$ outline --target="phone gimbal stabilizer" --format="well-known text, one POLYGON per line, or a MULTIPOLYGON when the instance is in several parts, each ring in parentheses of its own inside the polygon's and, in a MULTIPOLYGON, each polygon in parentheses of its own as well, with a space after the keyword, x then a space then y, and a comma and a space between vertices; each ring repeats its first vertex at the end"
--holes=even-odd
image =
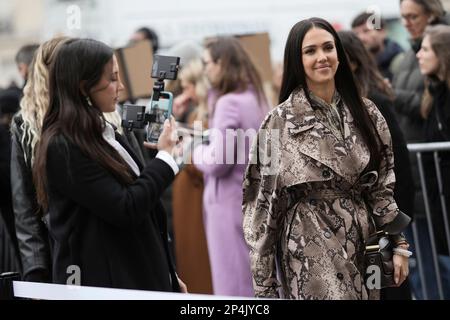
MULTIPOLYGON (((176 80, 180 62, 180 57, 155 55, 152 67, 151 77, 157 79, 153 86, 153 92, 151 100, 152 102, 159 101, 161 95, 168 94, 170 93, 164 91, 164 79, 176 80)), ((122 127, 127 130, 140 129, 144 128, 148 123, 156 122, 156 115, 151 113, 151 108, 144 106, 129 104, 123 104, 122 121, 122 127)))

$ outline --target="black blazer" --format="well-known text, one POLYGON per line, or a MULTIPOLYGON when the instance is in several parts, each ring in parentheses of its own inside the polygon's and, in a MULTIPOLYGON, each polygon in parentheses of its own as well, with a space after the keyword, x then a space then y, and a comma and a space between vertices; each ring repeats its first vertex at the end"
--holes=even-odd
POLYGON ((54 241, 53 256, 53 282, 66 284, 69 277, 68 268, 72 265, 79 266, 81 273, 81 285, 92 286, 165 291, 179 291, 179 286, 168 249, 167 224, 166 215, 159 199, 162 193, 174 179, 174 173, 170 166, 160 159, 153 159, 144 169, 131 149, 118 134, 115 138, 124 146, 140 167, 141 175, 129 186, 123 185, 95 161, 85 156, 78 147, 68 141, 62 134, 52 139, 49 146, 47 165, 49 201, 49 231, 54 241))

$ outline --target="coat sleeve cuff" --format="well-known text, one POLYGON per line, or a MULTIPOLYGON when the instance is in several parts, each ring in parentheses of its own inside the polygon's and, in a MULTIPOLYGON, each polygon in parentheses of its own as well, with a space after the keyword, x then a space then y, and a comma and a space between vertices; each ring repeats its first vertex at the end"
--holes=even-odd
POLYGON ((171 167, 175 176, 179 172, 179 168, 173 157, 166 151, 162 151, 161 149, 155 157, 163 161, 171 167))
POLYGON ((400 210, 399 211, 398 209, 397 214, 393 220, 387 224, 386 225, 384 229, 385 232, 391 235, 398 235, 407 228, 411 221, 411 218, 400 210))

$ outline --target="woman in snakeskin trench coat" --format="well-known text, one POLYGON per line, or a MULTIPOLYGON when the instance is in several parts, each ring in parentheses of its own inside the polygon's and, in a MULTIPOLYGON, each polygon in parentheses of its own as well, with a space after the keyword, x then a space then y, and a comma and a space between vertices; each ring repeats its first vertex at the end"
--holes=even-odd
MULTIPOLYGON (((364 251, 369 235, 389 225, 398 231, 398 236, 393 237, 397 246, 407 250, 408 245, 400 232, 409 222, 398 209, 393 197, 395 178, 393 170, 393 158, 390 133, 384 119, 374 104, 369 100, 361 98, 354 82, 346 56, 335 30, 324 19, 312 18, 297 23, 292 29, 286 43, 283 82, 280 95, 280 105, 268 114, 261 127, 253 146, 244 180, 243 214, 245 238, 249 246, 254 288, 256 297, 281 297, 291 299, 366 299, 378 297, 378 290, 368 290, 364 283, 364 251)), ((399 286, 408 275, 408 257, 395 254, 394 258, 395 280, 399 286)))

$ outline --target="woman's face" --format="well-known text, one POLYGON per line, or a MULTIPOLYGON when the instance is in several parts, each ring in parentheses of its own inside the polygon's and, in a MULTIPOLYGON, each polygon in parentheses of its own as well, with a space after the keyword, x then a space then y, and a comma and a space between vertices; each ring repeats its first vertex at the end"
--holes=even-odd
POLYGON ((431 18, 431 15, 426 13, 423 7, 418 4, 412 0, 403 0, 400 5, 400 9, 402 20, 403 25, 408 31, 412 39, 416 39, 421 38, 431 18))
POLYGON ((104 69, 103 74, 100 80, 91 90, 89 94, 90 98, 96 107, 97 106, 100 110, 100 111, 105 113, 112 112, 116 111, 116 105, 119 100, 119 93, 125 88, 119 78, 119 67, 115 56, 113 56, 111 60, 105 65, 104 69))
POLYGON ((220 60, 218 60, 216 64, 212 59, 211 55, 208 49, 205 49, 203 53, 202 60, 204 67, 205 73, 208 79, 212 86, 214 86, 218 84, 220 77, 221 68, 220 64, 220 60))
POLYGON ((427 35, 423 39, 420 51, 417 54, 417 56, 421 73, 425 75, 433 75, 438 73, 439 67, 439 62, 438 58, 432 48, 429 35, 427 35))
POLYGON ((335 46, 335 41, 333 35, 324 29, 316 28, 312 28, 305 35, 302 45, 302 61, 306 76, 307 85, 311 88, 311 85, 321 85, 329 83, 330 81, 334 81, 334 77, 336 73, 339 63, 335 46))

